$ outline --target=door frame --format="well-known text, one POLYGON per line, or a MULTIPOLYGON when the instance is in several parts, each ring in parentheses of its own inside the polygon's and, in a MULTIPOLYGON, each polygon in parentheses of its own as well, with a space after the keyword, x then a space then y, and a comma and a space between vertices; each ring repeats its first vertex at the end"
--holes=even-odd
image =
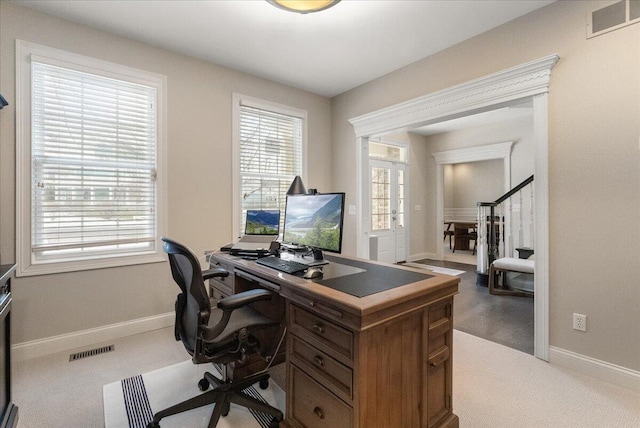
MULTIPOLYGON (((410 222, 409 197, 410 192, 409 181, 409 170, 408 153, 409 149, 407 144, 401 143, 391 143, 386 140, 385 139, 384 144, 393 145, 404 148, 407 152, 407 161, 392 161, 392 160, 369 158, 369 176, 371 173, 372 161, 393 165, 393 170, 397 173, 397 167, 398 165, 402 166, 404 173, 404 227, 404 261, 408 261, 409 249, 409 226, 410 222)), ((396 223, 394 234, 394 250, 395 258, 397 261, 397 250, 398 248, 396 240, 397 225, 396 223)), ((396 205, 398 200, 397 189, 397 174, 396 175, 395 179, 396 189, 396 205)), ((368 211, 371 216, 371 199, 368 200, 368 211)), ((376 231, 370 230, 372 236, 376 234, 376 231)), ((371 187, 371 182, 368 178, 369 191, 371 187)))
POLYGON ((534 336, 534 355, 548 362, 549 356, 549 286, 548 143, 548 96, 551 71, 560 58, 556 53, 548 56, 483 77, 381 109, 350 119, 355 132, 357 196, 356 209, 361 215, 356 217, 356 234, 357 256, 368 258, 369 246, 370 214, 366 208, 370 197, 366 180, 368 173, 368 141, 371 136, 412 130, 417 127, 475 114, 515 104, 529 97, 533 98, 534 157, 535 225, 536 259, 535 267, 534 336))

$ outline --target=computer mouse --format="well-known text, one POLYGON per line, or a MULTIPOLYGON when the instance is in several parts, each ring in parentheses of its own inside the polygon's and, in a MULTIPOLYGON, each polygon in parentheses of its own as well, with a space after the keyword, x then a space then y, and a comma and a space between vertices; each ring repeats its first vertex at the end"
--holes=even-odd
POLYGON ((323 272, 322 268, 316 267, 311 267, 306 270, 306 271, 303 276, 303 278, 307 279, 311 279, 321 277, 323 276, 323 272))

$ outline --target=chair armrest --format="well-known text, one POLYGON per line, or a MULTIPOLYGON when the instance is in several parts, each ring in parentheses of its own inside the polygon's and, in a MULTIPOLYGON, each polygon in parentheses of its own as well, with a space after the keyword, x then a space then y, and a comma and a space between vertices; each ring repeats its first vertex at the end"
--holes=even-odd
POLYGON ((217 307, 224 311, 233 310, 261 300, 269 300, 272 295, 271 291, 263 289, 253 289, 226 297, 217 302, 217 307))
POLYGON ((222 317, 218 323, 214 326, 201 325, 200 329, 202 333, 202 340, 205 342, 210 342, 217 338, 226 327, 230 321, 232 312, 237 309, 258 301, 270 299, 272 295, 271 291, 263 289, 253 289, 247 291, 232 295, 219 300, 217 304, 217 308, 223 311, 222 317))
POLYGON ((219 267, 215 267, 215 268, 208 269, 202 271, 203 279, 204 280, 205 280, 216 277, 225 277, 229 276, 229 272, 223 268, 219 267))

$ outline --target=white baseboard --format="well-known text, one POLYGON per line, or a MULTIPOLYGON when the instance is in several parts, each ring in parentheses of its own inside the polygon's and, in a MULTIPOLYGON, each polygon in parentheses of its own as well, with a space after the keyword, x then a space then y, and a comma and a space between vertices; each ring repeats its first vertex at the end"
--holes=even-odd
POLYGON ((553 347, 549 347, 549 363, 572 370, 633 391, 640 392, 640 372, 619 366, 559 348, 553 347))
POLYGON ((170 312, 163 314, 147 317, 80 331, 16 344, 12 346, 12 360, 20 361, 84 347, 99 343, 170 326, 174 325, 175 313, 170 312))
POLYGON ((432 253, 424 252, 425 253, 411 254, 409 257, 407 261, 410 262, 414 262, 420 260, 427 259, 434 260, 438 260, 437 255, 436 253, 432 253))

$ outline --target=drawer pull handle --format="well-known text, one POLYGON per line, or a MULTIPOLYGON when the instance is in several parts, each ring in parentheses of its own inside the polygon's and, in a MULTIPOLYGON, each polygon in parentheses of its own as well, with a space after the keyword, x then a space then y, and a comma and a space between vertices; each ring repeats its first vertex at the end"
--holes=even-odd
POLYGON ((435 352, 429 355, 429 359, 428 359, 430 367, 436 367, 449 359, 450 353, 448 346, 444 346, 439 349, 435 352))
POLYGON ((315 415, 320 419, 324 419, 325 415, 324 416, 324 411, 320 408, 319 407, 315 407, 314 410, 313 409, 315 415))
POLYGON ((324 334, 325 330, 325 326, 320 323, 315 323, 313 327, 314 331, 320 334, 324 334))
POLYGON ((325 363, 322 357, 320 356, 315 356, 314 359, 315 364, 320 367, 323 367, 325 363))

